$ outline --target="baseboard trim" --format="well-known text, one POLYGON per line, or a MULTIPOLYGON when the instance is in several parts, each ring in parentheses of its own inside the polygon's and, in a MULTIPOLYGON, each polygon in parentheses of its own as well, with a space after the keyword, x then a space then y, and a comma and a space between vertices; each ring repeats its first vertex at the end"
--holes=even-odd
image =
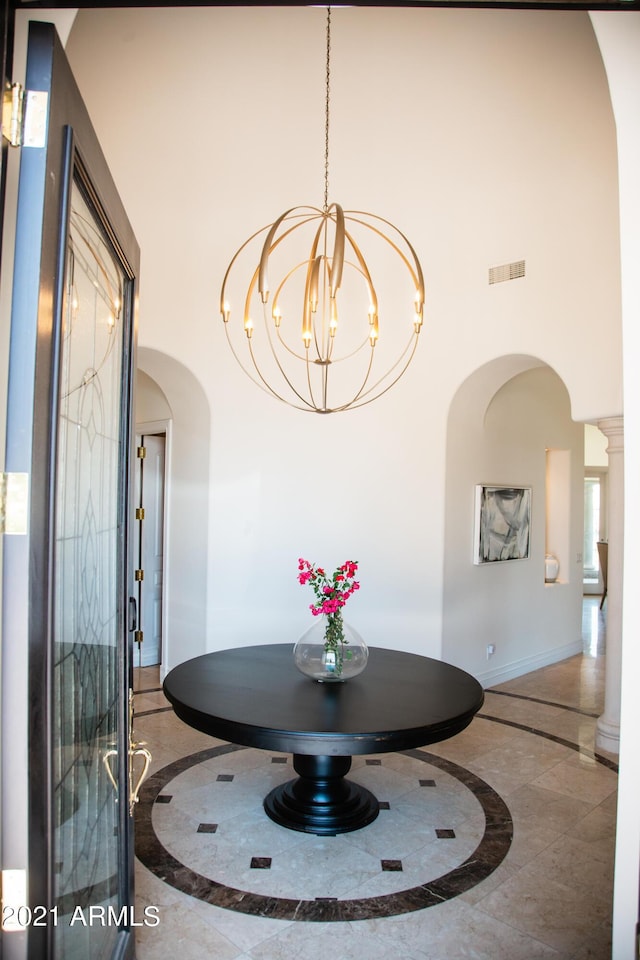
POLYGON ((583 649, 583 642, 581 638, 573 642, 511 663, 476 675, 476 677, 485 689, 503 682, 511 680, 533 671, 582 653, 583 649))

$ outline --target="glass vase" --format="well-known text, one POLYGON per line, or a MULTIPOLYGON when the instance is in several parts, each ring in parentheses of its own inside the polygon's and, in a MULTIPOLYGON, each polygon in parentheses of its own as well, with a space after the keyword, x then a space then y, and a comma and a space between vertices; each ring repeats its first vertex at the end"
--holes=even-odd
POLYGON ((296 667, 305 675, 319 682, 343 682, 359 674, 365 669, 368 658, 368 649, 362 637, 342 619, 341 613, 317 616, 314 622, 295 644, 293 653, 296 667))

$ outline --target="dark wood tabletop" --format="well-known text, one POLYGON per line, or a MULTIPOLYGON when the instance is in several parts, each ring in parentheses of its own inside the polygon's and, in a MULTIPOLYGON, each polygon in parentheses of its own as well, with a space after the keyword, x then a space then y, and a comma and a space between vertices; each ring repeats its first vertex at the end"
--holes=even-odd
POLYGON ((342 683, 318 683, 302 675, 294 665, 292 644, 251 646, 214 652, 188 661, 171 670, 164 682, 164 690, 177 715, 187 724, 207 734, 242 745, 312 756, 358 755, 408 749, 446 739, 465 729, 482 705, 484 696, 480 683, 461 669, 438 660, 383 648, 370 647, 368 664, 363 673, 342 683))

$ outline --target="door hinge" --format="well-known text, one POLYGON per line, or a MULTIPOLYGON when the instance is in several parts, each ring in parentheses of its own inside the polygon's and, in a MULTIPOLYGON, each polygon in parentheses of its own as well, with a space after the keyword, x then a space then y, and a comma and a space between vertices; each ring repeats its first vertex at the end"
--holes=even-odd
POLYGON ((29 475, 25 473, 0 473, 0 533, 16 535, 27 535, 28 496, 29 475))
POLYGON ((134 579, 137 583, 144 580, 144 571, 141 569, 137 569, 134 573, 134 579))
POLYGON ((142 643, 144 638, 142 630, 136 630, 134 634, 134 641, 139 644, 142 643))
POLYGON ((144 520, 145 516, 145 511, 143 507, 137 507, 135 513, 135 519, 138 520, 144 520))
POLYGON ((7 83, 3 93, 2 118, 2 134, 11 146, 20 146, 22 142, 23 124, 24 89, 20 83, 11 84, 7 83))
POLYGON ((142 459, 146 458, 146 447, 144 446, 138 446, 137 449, 136 454, 137 458, 142 459))
POLYGON ((6 86, 3 94, 2 115, 2 133, 12 147, 20 146, 41 148, 45 146, 46 140, 48 101, 48 91, 26 91, 19 82, 6 86))

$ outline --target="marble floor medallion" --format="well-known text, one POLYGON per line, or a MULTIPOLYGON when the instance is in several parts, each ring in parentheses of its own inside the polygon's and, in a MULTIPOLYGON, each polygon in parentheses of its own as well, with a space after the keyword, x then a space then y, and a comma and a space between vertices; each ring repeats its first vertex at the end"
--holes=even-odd
POLYGON ((511 845, 513 829, 510 811, 496 791, 474 774, 451 761, 419 749, 374 758, 354 757, 350 778, 371 790, 380 801, 380 814, 372 824, 360 830, 334 837, 319 837, 285 829, 265 817, 261 801, 272 788, 294 776, 290 757, 225 743, 193 753, 160 769, 144 784, 136 813, 136 856, 154 874, 175 889, 213 905, 246 914, 290 921, 349 921, 389 917, 421 910, 448 901, 483 881, 502 863, 511 845))

